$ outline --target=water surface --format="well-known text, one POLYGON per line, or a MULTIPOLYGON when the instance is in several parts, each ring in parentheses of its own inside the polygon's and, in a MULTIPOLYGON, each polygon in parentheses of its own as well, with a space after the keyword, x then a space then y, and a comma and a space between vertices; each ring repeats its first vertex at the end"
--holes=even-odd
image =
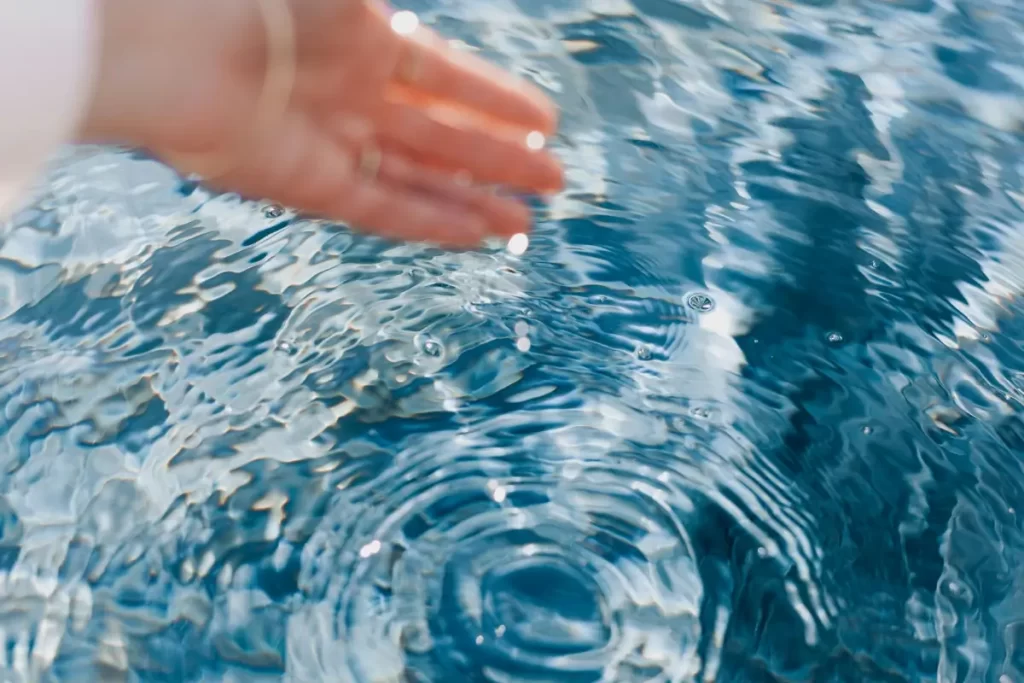
POLYGON ((684 682, 911 681, 1010 683, 1024 681, 1024 469, 1022 306, 1024 287, 1024 10, 1012 0, 588 0, 449 0, 408 5, 428 23, 546 87, 564 109, 563 131, 554 144, 568 166, 569 189, 539 212, 529 251, 518 257, 497 246, 469 255, 387 243, 253 201, 209 193, 140 155, 96 147, 68 150, 33 204, 4 227, 0 255, 0 664, 4 681, 684 682))

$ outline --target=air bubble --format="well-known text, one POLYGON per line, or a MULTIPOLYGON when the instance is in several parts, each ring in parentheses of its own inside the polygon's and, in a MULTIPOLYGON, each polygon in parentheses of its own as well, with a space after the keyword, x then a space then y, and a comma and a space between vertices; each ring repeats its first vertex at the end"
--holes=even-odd
POLYGON ((829 343, 834 344, 838 344, 843 342, 843 336, 839 332, 833 331, 827 334, 826 338, 829 343))
POLYGON ((529 149, 536 151, 543 149, 546 143, 546 138, 540 131, 531 131, 526 138, 526 144, 529 149))
POLYGON ((527 337, 519 337, 516 342, 516 347, 520 352, 525 353, 529 351, 532 345, 530 339, 527 337))
POLYGON ((715 309, 715 301, 708 295, 704 293, 693 293, 687 297, 687 305, 692 309, 702 313, 706 313, 715 309))
POLYGON ((524 337, 528 336, 530 329, 529 324, 524 321, 518 321, 515 325, 514 330, 517 337, 524 337))
POLYGON ((954 580, 950 580, 947 585, 950 596, 959 600, 969 601, 971 599, 970 590, 966 585, 954 580))
POLYGON ((644 361, 652 359, 653 354, 650 348, 645 346, 641 346, 636 349, 635 354, 638 359, 644 361))
POLYGON ((422 353, 435 358, 443 355, 443 345, 434 338, 427 335, 419 335, 416 339, 416 346, 422 353))
POLYGON ((712 411, 706 407, 698 406, 691 409, 690 413, 692 416, 702 420, 706 420, 710 419, 712 415, 712 411))
POLYGON ((281 217, 284 213, 284 209, 281 205, 275 204, 264 206, 263 213, 264 217, 268 219, 275 219, 281 217))

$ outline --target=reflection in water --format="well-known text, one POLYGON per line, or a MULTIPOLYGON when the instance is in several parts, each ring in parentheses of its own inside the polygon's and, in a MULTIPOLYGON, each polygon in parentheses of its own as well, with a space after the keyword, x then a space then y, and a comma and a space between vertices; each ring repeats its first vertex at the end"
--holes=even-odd
POLYGON ((1022 10, 1013 3, 915 0, 838 2, 452 0, 414 9, 422 19, 549 88, 564 106, 563 132, 551 141, 568 163, 570 189, 541 210, 536 233, 478 253, 456 254, 362 237, 270 205, 207 193, 144 158, 93 147, 69 151, 34 205, 5 226, 0 255, 0 666, 6 680, 223 681, 1024 681, 1023 402, 1020 296, 1024 290, 1022 10))

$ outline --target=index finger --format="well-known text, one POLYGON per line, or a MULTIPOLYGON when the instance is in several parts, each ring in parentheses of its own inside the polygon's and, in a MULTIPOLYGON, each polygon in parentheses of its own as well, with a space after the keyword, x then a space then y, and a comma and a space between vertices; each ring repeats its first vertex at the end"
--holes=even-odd
POLYGON ((412 13, 398 12, 391 16, 391 26, 401 37, 403 42, 395 77, 396 85, 412 90, 416 95, 445 101, 471 110, 486 117, 549 135, 555 131, 557 124, 557 115, 554 103, 538 88, 475 55, 450 47, 448 42, 429 29, 420 26, 412 13))

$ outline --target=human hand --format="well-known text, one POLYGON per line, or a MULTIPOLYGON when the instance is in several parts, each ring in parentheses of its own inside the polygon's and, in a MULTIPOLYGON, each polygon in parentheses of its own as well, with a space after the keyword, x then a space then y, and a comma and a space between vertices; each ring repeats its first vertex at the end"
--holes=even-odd
POLYGON ((518 192, 546 194, 562 188, 562 169, 551 154, 526 144, 531 130, 548 136, 557 126, 553 104, 538 90, 469 54, 456 51, 422 26, 408 34, 410 15, 403 13, 392 28, 392 13, 377 0, 176 0, 172 2, 101 0, 105 38, 96 93, 83 129, 83 140, 139 145, 183 172, 197 172, 215 187, 254 198, 265 198, 387 237, 468 247, 488 236, 506 236, 529 229, 530 212, 522 202, 493 192, 488 186, 503 186, 518 192), (273 9, 288 9, 276 18, 273 9))

